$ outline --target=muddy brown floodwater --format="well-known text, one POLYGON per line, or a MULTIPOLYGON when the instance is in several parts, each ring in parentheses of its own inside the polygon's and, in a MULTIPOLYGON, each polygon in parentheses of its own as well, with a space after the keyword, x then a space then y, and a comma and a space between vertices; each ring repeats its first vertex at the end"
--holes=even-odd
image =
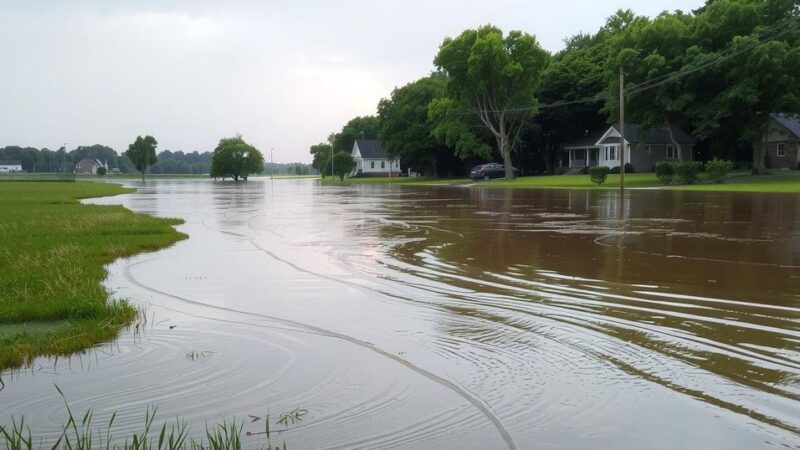
MULTIPOLYGON (((631 191, 622 198, 616 191, 502 190, 471 187, 321 186, 314 180, 252 180, 248 183, 152 180, 133 194, 92 202, 120 203, 136 211, 184 218, 189 239, 165 250, 119 261, 109 267, 108 286, 117 296, 148 306, 145 331, 124 333, 117 341, 70 359, 41 359, 25 371, 2 374, 6 386, 0 393, 1 422, 24 412, 38 434, 57 434, 64 415, 54 383, 63 390, 74 411, 93 407, 98 422, 118 410, 118 434, 140 428, 147 405, 158 405, 160 419, 182 416, 199 432, 205 423, 303 408, 310 412, 282 436, 290 448, 596 448, 600 449, 800 447, 800 195, 631 191)), ((257 437, 247 437, 248 448, 260 444, 257 437)))

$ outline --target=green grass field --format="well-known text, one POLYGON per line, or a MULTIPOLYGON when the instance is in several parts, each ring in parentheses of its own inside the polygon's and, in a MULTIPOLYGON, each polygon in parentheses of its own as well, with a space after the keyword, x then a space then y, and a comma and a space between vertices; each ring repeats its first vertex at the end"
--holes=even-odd
MULTIPOLYGON (((323 184, 385 184, 408 185, 472 185, 490 188, 530 188, 553 189, 620 189, 620 174, 609 174, 605 183, 600 186, 592 183, 588 175, 563 175, 519 177, 513 180, 497 179, 486 181, 473 181, 467 178, 453 179, 444 179, 424 177, 414 178, 403 177, 390 179, 386 177, 347 178, 342 182, 337 179, 333 183, 330 177, 323 180, 323 184)), ((800 171, 776 172, 772 175, 753 176, 746 172, 733 172, 723 184, 712 184, 704 173, 699 174, 699 183, 691 185, 681 185, 663 186, 658 180, 655 173, 631 173, 625 175, 625 187, 630 188, 646 188, 692 190, 751 192, 800 192, 800 171)))
POLYGON ((82 205, 77 200, 83 198, 115 195, 131 191, 115 184, 84 182, 67 183, 49 182, 20 182, 16 183, 0 183, 0 233, 3 238, 0 248, 0 345, 0 369, 22 366, 38 355, 64 355, 85 349, 116 336, 120 328, 130 323, 137 311, 126 302, 109 302, 108 294, 101 284, 106 275, 104 266, 117 258, 164 247, 184 238, 173 226, 182 222, 175 219, 163 219, 135 213, 120 206, 82 205))

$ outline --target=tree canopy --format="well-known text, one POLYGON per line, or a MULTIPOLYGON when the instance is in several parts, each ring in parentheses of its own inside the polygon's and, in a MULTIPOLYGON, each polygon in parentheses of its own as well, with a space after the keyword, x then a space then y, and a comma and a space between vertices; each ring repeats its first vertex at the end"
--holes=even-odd
MULTIPOLYGON (((335 152, 332 158, 334 171, 335 175, 339 176, 342 181, 345 176, 351 172, 356 165, 356 163, 350 153, 344 152, 335 152)), ((329 168, 331 167, 331 157, 329 156, 324 165, 329 168)))
POLYGON ((211 163, 210 176, 214 178, 225 178, 230 177, 237 181, 241 178, 246 181, 249 175, 253 173, 260 173, 264 167, 264 159, 262 153, 253 146, 245 142, 241 136, 237 136, 230 138, 222 138, 213 153, 211 163))
POLYGON ((138 136, 134 142, 135 143, 130 144, 125 154, 128 158, 142 174, 143 181, 148 167, 154 165, 157 161, 155 150, 158 144, 154 137, 148 135, 144 137, 138 136))
POLYGON ((356 117, 347 122, 343 127, 340 132, 334 135, 332 143, 335 151, 351 153, 356 139, 377 139, 379 126, 378 119, 376 116, 364 116, 362 117, 356 117))

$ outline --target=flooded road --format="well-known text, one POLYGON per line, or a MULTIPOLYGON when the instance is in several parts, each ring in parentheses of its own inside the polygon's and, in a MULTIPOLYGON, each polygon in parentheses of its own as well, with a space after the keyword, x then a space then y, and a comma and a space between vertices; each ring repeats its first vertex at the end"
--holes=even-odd
MULTIPOLYGON (((26 371, 3 374, 0 408, 4 415, 24 413, 38 432, 57 434, 65 416, 54 383, 64 391, 74 411, 94 407, 98 421, 118 410, 118 432, 140 429, 147 405, 158 405, 158 418, 184 417, 199 432, 205 423, 303 408, 309 413, 283 435, 289 448, 676 448, 800 448, 800 195, 630 191, 622 200, 616 191, 503 190, 462 187, 321 186, 314 180, 254 180, 246 183, 152 180, 133 194, 92 202, 120 203, 136 211, 185 219, 189 239, 165 250, 119 261, 111 266, 107 286, 119 298, 131 298, 147 307, 147 323, 95 351, 66 360, 41 359, 26 371)), ((247 423, 244 430, 258 431, 260 425, 247 423)), ((249 437, 248 445, 259 446, 258 437, 249 437)))

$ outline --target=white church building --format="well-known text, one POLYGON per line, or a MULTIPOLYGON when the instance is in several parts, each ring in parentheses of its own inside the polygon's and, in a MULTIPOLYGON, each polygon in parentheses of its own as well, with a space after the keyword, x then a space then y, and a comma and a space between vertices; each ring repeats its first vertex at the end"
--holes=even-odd
POLYGON ((390 160, 385 150, 381 145, 379 140, 356 140, 353 147, 351 155, 357 164, 350 176, 362 175, 373 176, 391 176, 400 174, 400 162, 399 158, 390 160))

